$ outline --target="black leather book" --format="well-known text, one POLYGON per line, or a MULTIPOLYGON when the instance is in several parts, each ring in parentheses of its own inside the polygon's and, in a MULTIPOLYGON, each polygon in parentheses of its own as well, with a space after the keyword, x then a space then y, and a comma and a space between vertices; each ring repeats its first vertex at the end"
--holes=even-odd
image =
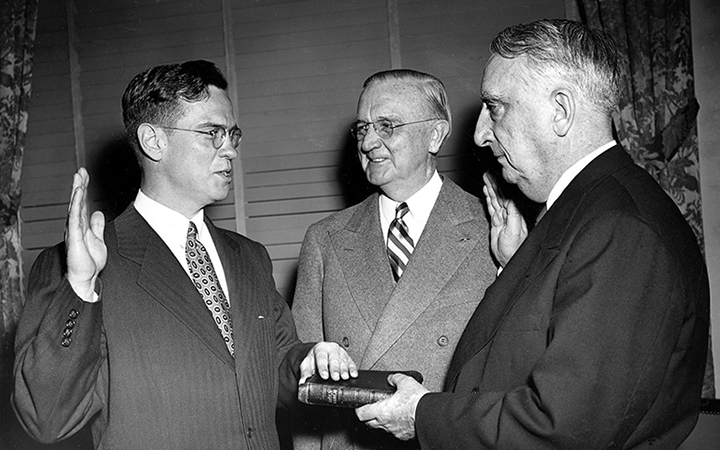
POLYGON ((324 381, 317 373, 311 377, 298 387, 298 400, 307 404, 339 407, 356 408, 363 405, 383 400, 390 397, 395 391, 395 387, 389 384, 387 379, 390 374, 401 373, 412 377, 421 384, 424 379, 418 371, 383 371, 359 370, 358 377, 345 380, 334 381, 330 379, 324 381))

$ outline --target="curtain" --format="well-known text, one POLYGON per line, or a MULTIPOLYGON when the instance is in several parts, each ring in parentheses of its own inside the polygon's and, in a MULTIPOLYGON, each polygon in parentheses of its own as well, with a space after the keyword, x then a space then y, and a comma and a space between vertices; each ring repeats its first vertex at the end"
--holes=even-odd
MULTIPOLYGON (((21 247, 19 223, 20 189, 20 178, 27 123, 30 92, 32 53, 37 15, 38 0, 3 0, 0 4, 0 31, 2 37, 0 41, 0 306, 3 314, 0 320, 0 422, 5 428, 10 421, 2 416, 11 414, 8 403, 12 378, 13 346, 15 329, 23 302, 23 285, 21 269, 21 247)), ((0 429, 3 434, 8 430, 0 429)))
MULTIPOLYGON (((622 97, 619 110, 613 118, 618 139, 638 164, 647 170, 674 200, 695 233, 701 248, 704 252, 699 173, 697 126, 696 119, 699 107, 694 90, 690 12, 689 0, 578 0, 578 13, 581 20, 595 27, 602 28, 611 34, 619 48, 622 74, 622 97)), ((712 353, 709 345, 703 398, 715 398, 712 353)))

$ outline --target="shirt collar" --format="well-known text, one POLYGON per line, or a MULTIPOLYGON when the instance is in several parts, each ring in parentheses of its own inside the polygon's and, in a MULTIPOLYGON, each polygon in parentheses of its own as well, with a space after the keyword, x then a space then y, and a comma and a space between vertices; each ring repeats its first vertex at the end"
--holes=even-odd
MULTIPOLYGON (((409 210, 404 220, 414 223, 421 231, 424 227, 439 195, 443 181, 436 170, 430 180, 419 190, 404 202, 408 205, 409 210)), ((399 203, 382 194, 380 197, 380 209, 383 216, 388 224, 395 218, 395 212, 396 208, 399 203)))
POLYGON ((551 191, 546 202, 546 208, 549 209, 559 197, 565 189, 580 172, 591 162, 604 152, 608 150, 616 145, 616 141, 612 140, 599 148, 588 154, 579 160, 564 172, 554 186, 551 191))
POLYGON ((209 232, 204 222, 204 210, 199 211, 193 218, 189 220, 182 214, 152 199, 139 190, 133 206, 170 248, 180 245, 184 249, 187 238, 187 233, 190 220, 195 223, 198 230, 198 239, 202 242, 209 232))

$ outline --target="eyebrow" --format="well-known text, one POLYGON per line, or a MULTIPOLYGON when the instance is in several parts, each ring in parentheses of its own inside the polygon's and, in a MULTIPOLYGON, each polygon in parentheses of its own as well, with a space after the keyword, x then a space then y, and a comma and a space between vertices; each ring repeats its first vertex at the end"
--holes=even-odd
POLYGON ((212 122, 206 122, 198 125, 197 126, 201 128, 222 128, 228 131, 229 132, 239 128, 238 124, 236 123, 230 127, 227 127, 221 124, 212 122))
POLYGON ((484 92, 484 93, 481 94, 481 101, 484 103, 502 103, 502 101, 500 97, 495 95, 484 92))

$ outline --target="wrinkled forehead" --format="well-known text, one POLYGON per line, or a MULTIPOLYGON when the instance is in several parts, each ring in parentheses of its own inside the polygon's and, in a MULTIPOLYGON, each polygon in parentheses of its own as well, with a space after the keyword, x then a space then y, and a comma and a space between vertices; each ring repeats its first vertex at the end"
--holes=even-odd
POLYGON ((422 92, 417 85, 407 82, 393 80, 389 81, 376 82, 364 89, 360 96, 358 103, 357 116, 358 120, 370 121, 375 120, 380 117, 398 117, 403 118, 410 117, 414 113, 419 115, 426 106, 422 92))
POLYGON ((508 90, 516 90, 529 84, 531 71, 525 56, 521 56, 511 59, 496 55, 492 55, 487 62, 483 71, 482 84, 482 92, 484 96, 493 96, 498 95, 508 90))

